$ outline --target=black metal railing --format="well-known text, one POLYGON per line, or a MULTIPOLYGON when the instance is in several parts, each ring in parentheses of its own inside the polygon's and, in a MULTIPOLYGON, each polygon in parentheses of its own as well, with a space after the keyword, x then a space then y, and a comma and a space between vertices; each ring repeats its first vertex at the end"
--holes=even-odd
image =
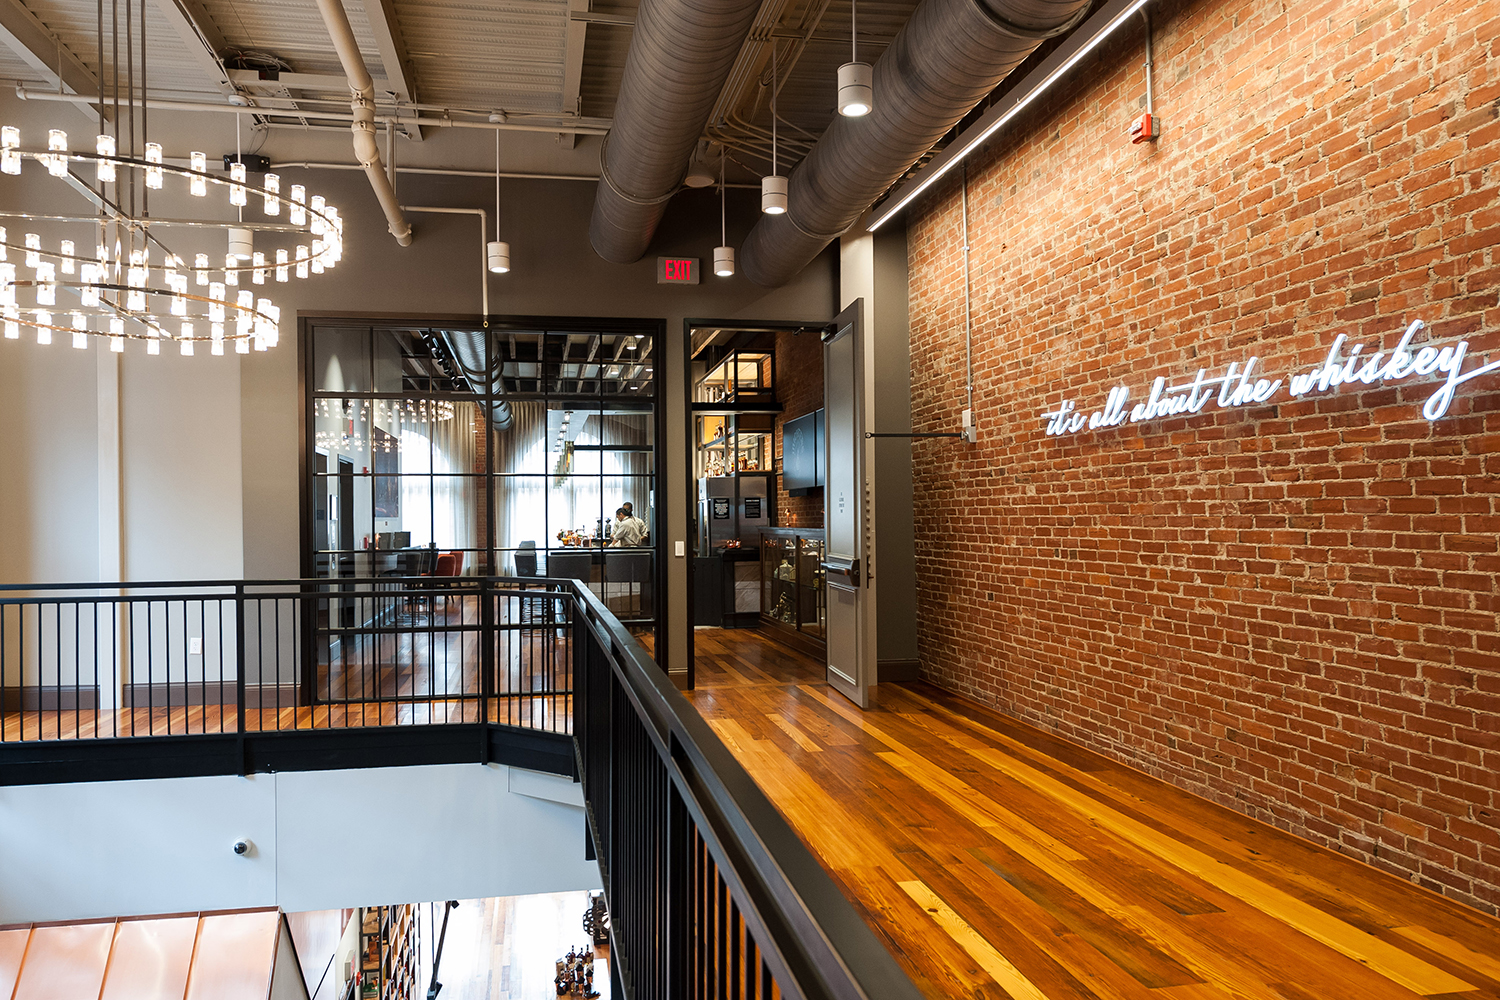
POLYGON ((364 580, 177 583, 0 586, 0 743, 341 729, 371 726, 494 723, 561 734, 571 732, 574 586, 568 581, 485 578, 385 578, 364 580))
POLYGON ((600 597, 576 580, 447 579, 370 580, 6 586, 0 591, 0 784, 496 759, 578 776, 610 911, 612 974, 628 1000, 918 1000, 919 992, 766 796, 600 597))
POLYGON ((580 628, 576 636, 574 740, 590 828, 609 902, 615 972, 630 1000, 769 1000, 773 998, 915 1000, 922 996, 754 781, 649 656, 591 592, 578 593, 580 628))

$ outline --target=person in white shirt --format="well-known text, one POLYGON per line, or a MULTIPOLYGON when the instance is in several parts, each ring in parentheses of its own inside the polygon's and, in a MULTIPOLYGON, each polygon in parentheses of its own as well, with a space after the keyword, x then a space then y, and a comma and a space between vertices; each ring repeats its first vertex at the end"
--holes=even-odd
POLYGON ((629 518, 635 522, 643 542, 649 530, 645 521, 634 515, 632 502, 626 501, 622 506, 629 518))
POLYGON ((643 536, 638 519, 631 516, 623 506, 616 511, 616 521, 612 529, 611 543, 612 547, 636 547, 642 543, 643 536))

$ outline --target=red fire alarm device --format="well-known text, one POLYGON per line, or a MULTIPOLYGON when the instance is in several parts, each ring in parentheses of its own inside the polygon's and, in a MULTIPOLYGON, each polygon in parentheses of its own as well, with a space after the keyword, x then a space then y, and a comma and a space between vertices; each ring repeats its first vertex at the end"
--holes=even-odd
POLYGON ((1132 142, 1136 144, 1155 141, 1160 137, 1160 121, 1154 114, 1147 112, 1142 115, 1131 125, 1130 132, 1132 142))
POLYGON ((699 258, 658 257, 657 284, 691 284, 695 285, 699 283, 699 258))

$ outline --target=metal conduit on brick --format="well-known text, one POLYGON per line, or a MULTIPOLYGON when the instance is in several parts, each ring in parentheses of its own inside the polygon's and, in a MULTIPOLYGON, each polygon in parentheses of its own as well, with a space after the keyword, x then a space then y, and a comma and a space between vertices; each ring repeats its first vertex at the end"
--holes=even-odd
POLYGON ((741 252, 742 273, 763 287, 783 285, 858 220, 861 214, 1046 39, 1069 31, 1086 15, 1091 0, 925 0, 874 67, 874 109, 867 118, 836 118, 805 159, 789 175, 789 211, 778 216, 763 216, 747 237, 741 252))
POLYGON ((590 228, 591 245, 603 259, 628 264, 642 258, 670 199, 679 187, 690 157, 760 7, 760 0, 644 0, 639 9, 611 128, 601 151, 601 173, 590 228))

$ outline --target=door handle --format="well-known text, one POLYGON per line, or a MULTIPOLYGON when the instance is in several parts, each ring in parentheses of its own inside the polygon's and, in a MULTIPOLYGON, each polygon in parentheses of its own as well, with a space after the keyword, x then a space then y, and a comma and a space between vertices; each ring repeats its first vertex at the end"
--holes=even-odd
POLYGON ((847 578, 848 585, 857 586, 859 582, 859 559, 845 560, 836 558, 819 563, 825 573, 842 575, 847 578))

